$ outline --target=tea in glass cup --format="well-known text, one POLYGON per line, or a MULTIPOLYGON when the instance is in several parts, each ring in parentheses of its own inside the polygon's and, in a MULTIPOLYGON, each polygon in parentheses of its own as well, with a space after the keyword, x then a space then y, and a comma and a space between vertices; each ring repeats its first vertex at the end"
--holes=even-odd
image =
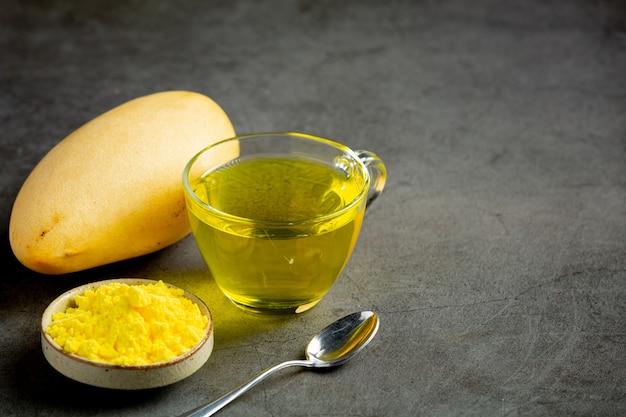
POLYGON ((203 150, 191 160, 185 169, 183 179, 187 206, 193 235, 200 252, 217 284, 224 294, 237 305, 247 310, 260 313, 300 313, 316 305, 330 289, 343 270, 356 244, 366 206, 382 192, 386 177, 385 165, 374 153, 363 151, 355 152, 340 144, 321 138, 299 133, 264 133, 240 136, 217 143, 203 150))

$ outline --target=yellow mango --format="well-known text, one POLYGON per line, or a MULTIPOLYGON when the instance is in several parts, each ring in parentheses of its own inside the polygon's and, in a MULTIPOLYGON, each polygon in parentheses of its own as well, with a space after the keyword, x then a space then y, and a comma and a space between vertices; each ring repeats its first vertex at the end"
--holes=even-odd
POLYGON ((9 233, 11 248, 19 261, 32 270, 47 274, 60 274, 78 271, 154 252, 178 241, 190 232, 182 185, 182 172, 189 159, 199 151, 217 141, 234 136, 234 129, 227 115, 213 100, 201 94, 184 91, 166 91, 131 100, 101 115, 82 126, 56 145, 34 168, 17 195, 10 218, 9 233))

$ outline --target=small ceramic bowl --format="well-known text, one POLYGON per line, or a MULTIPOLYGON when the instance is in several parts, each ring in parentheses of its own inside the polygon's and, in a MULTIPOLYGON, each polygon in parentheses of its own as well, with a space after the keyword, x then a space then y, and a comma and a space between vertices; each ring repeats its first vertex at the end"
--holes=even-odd
MULTIPOLYGON (((168 385, 179 381, 191 375, 204 365, 212 353, 214 342, 214 335, 212 317, 208 308, 203 301, 185 290, 184 295, 199 306, 201 312, 207 316, 208 320, 207 330, 200 342, 188 352, 168 361, 142 365, 134 365, 124 366, 90 360, 64 351, 45 331, 50 324, 54 313, 62 312, 72 305, 74 296, 84 293, 86 290, 114 282, 124 283, 130 285, 153 284, 158 281, 141 279, 125 278, 95 282, 78 287, 66 292, 53 301, 44 312, 41 323, 41 340, 44 356, 53 367, 62 374, 77 381, 94 386, 116 389, 131 390, 153 388, 168 385)), ((167 287, 178 288, 167 283, 167 287)))

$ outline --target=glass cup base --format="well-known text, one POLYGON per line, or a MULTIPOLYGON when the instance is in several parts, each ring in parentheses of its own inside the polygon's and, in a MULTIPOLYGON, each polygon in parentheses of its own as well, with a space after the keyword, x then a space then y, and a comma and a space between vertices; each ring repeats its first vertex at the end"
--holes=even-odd
POLYGON ((302 304, 299 304, 291 302, 287 303, 281 302, 269 302, 250 304, 241 303, 231 297, 227 296, 231 302, 244 311, 261 315, 286 315, 299 314, 308 311, 320 302, 322 298, 302 304))

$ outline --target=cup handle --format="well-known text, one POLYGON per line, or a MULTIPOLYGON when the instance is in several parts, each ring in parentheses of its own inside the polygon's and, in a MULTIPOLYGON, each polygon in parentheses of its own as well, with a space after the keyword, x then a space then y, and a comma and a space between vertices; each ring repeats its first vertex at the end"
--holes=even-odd
POLYGON ((370 187, 367 198, 366 207, 367 209, 373 201, 378 197, 383 190, 386 182, 386 168, 382 160, 377 155, 372 152, 363 150, 354 151, 360 160, 361 160, 368 170, 370 175, 370 187))

